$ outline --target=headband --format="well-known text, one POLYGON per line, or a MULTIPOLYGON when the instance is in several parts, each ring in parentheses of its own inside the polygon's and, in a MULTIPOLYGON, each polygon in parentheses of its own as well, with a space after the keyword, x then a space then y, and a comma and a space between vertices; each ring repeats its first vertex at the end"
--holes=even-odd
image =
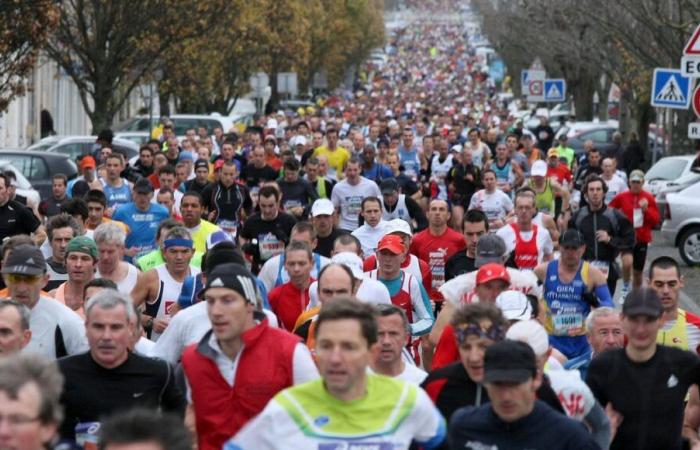
POLYGON ((456 339, 459 344, 465 342, 470 335, 474 335, 480 338, 486 338, 495 341, 502 341, 505 337, 505 330, 503 327, 496 325, 492 325, 488 328, 484 328, 476 324, 471 323, 467 324, 461 324, 454 329, 456 339))
POLYGON ((191 239, 181 238, 171 238, 173 239, 168 239, 164 240, 164 248, 167 249, 171 247, 178 246, 184 247, 193 248, 193 242, 191 239))

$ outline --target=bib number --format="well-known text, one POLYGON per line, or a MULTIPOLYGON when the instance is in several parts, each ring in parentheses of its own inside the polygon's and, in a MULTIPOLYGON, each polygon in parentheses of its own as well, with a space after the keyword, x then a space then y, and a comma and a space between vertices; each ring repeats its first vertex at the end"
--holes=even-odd
POLYGON ((644 214, 642 209, 640 208, 634 208, 633 211, 633 224, 634 228, 640 228, 643 226, 644 214))
POLYGON ((235 241, 237 234, 238 222, 236 221, 223 219, 218 221, 217 220, 217 224, 221 229, 223 231, 229 235, 233 238, 235 243, 235 241))
POLYGON ((597 260, 595 260, 590 262, 590 264, 594 267, 595 267, 601 271, 607 280, 609 274, 610 264, 609 262, 597 260))
POLYGON ((76 425, 75 432, 76 441, 77 445, 85 450, 97 450, 98 438, 99 438, 100 422, 81 422, 76 425))

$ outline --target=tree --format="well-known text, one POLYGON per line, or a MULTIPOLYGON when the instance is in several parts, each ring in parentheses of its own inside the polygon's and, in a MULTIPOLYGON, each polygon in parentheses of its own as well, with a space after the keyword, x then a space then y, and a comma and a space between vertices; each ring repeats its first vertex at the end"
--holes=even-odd
POLYGON ((162 54, 178 42, 195 35, 220 20, 227 3, 223 0, 62 0, 60 4, 61 16, 56 30, 48 41, 46 52, 68 75, 77 86, 82 104, 91 120, 94 132, 109 127, 115 114, 119 111, 133 89, 152 76, 152 72, 162 54))
POLYGON ((48 0, 4 0, 0 5, 0 113, 5 111, 14 97, 22 94, 25 90, 26 77, 30 74, 35 64, 39 50, 45 43, 51 31, 58 21, 58 8, 54 1, 48 0))

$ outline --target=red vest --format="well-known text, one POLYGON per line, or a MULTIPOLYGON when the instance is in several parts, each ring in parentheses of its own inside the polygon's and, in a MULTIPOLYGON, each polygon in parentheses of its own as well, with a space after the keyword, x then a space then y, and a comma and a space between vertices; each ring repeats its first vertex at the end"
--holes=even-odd
POLYGON ((190 387, 195 414, 199 450, 220 450, 225 442, 239 431, 249 420, 262 411, 270 399, 280 391, 293 384, 293 356, 296 345, 301 341, 298 337, 285 331, 268 326, 267 320, 263 320, 260 324, 242 334, 244 344, 235 375, 233 388, 223 378, 213 357, 213 351, 208 344, 212 331, 208 332, 201 341, 188 347, 184 352, 182 358, 183 368, 190 387))
POLYGON ((516 223, 510 224, 515 234, 514 262, 519 269, 533 269, 537 266, 538 260, 537 237, 538 230, 537 225, 532 224, 532 238, 528 241, 524 241, 520 233, 520 226, 516 223))

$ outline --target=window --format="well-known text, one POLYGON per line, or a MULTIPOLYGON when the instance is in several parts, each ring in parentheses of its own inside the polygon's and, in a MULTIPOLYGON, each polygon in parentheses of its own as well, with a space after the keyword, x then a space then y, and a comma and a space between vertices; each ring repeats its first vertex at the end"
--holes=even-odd
POLYGON ((38 157, 33 157, 31 163, 31 167, 28 178, 30 180, 48 180, 50 177, 48 168, 45 162, 42 158, 38 157))
POLYGON ((583 141, 591 139, 595 143, 604 143, 608 142, 607 138, 608 134, 606 130, 603 129, 599 130, 595 130, 584 133, 579 137, 583 141))

